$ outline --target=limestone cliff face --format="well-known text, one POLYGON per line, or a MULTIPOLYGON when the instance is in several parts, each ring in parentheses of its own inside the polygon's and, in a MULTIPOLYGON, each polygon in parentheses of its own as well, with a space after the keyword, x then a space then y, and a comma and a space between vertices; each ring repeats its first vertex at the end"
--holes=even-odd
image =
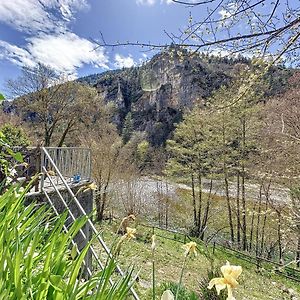
POLYGON ((164 142, 174 128, 174 123, 178 122, 181 118, 183 110, 191 108, 197 102, 205 106, 205 100, 211 93, 215 89, 229 81, 232 65, 215 61, 214 63, 210 58, 197 55, 192 57, 187 53, 175 50, 161 53, 154 56, 150 61, 139 67, 135 67, 121 70, 111 71, 101 74, 93 75, 80 79, 80 81, 87 82, 97 88, 100 96, 107 102, 114 102, 118 108, 119 114, 116 119, 119 126, 121 129, 127 113, 131 112, 132 117, 135 130, 146 132, 150 141, 154 144, 160 144, 164 142))
POLYGON ((120 131, 122 127, 126 116, 130 111, 131 113, 134 129, 140 131, 145 131, 150 141, 154 144, 160 145, 167 139, 174 128, 174 123, 180 121, 183 111, 187 109, 192 108, 195 103, 205 106, 206 99, 210 96, 213 91, 217 89, 222 85, 229 83, 237 63, 248 63, 250 62, 243 58, 236 60, 225 58, 219 58, 202 55, 192 55, 176 48, 172 48, 167 51, 155 55, 151 60, 139 67, 112 71, 101 74, 93 75, 80 79, 80 81, 87 82, 97 88, 100 96, 107 102, 114 102, 118 108, 119 114, 116 118, 120 131))

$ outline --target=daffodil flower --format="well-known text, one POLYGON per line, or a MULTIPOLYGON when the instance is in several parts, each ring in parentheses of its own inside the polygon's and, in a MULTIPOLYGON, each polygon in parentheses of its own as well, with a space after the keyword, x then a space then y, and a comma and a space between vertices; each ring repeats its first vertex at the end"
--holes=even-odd
POLYGON ((93 182, 89 184, 88 184, 84 186, 83 186, 79 189, 78 190, 75 195, 76 196, 81 192, 85 193, 86 192, 90 190, 96 191, 95 190, 97 189, 97 185, 93 182))
POLYGON ((174 295, 170 290, 166 290, 162 295, 161 300, 174 300, 174 295))
POLYGON ((48 170, 47 172, 49 176, 56 176, 56 173, 52 170, 48 170))
POLYGON ((154 251, 156 247, 156 237, 153 233, 151 240, 152 238, 151 250, 154 251))
POLYGON ((221 271, 223 275, 223 277, 217 278, 212 279, 209 283, 208 289, 212 289, 214 285, 215 286, 217 291, 218 296, 219 295, 221 290, 225 289, 227 286, 228 294, 227 300, 236 300, 233 296, 233 294, 232 289, 237 287, 238 285, 237 279, 240 275, 242 272, 242 267, 240 266, 231 266, 229 262, 227 261, 226 265, 225 265, 221 267, 221 271))
POLYGON ((89 188, 91 190, 96 190, 97 189, 97 185, 93 182, 86 187, 89 188))
POLYGON ((197 252, 196 247, 197 249, 197 244, 194 242, 190 242, 184 245, 183 246, 184 250, 185 248, 184 256, 187 257, 190 253, 191 255, 191 253, 195 255, 195 257, 197 256, 197 252))
POLYGON ((91 190, 95 191, 97 189, 97 185, 93 182, 89 184, 84 187, 83 192, 85 192, 91 190))
POLYGON ((135 237, 136 229, 134 228, 127 227, 126 230, 126 235, 125 233, 126 239, 131 240, 129 239, 134 239, 135 237))
POLYGON ((135 238, 136 229, 134 228, 127 227, 126 229, 126 233, 122 236, 118 243, 116 247, 116 250, 115 251, 117 256, 120 252, 121 248, 121 247, 124 241, 127 240, 129 241, 130 240, 135 238))

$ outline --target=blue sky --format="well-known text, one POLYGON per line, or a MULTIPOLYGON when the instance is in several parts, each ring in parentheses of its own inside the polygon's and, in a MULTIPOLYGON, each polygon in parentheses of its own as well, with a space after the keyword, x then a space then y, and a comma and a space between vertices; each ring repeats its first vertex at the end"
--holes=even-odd
POLYGON ((99 72, 120 67, 126 67, 136 64, 154 55, 150 52, 144 52, 139 48, 134 47, 102 48, 94 49, 96 45, 93 40, 100 39, 100 30, 108 42, 125 41, 150 41, 160 43, 167 43, 167 37, 163 30, 174 31, 186 24, 189 16, 189 9, 171 3, 167 0, 30 0, 0 0, 0 89, 5 93, 5 80, 14 79, 20 74, 22 66, 32 67, 38 62, 44 63, 60 72, 68 73, 71 78, 99 72))
MULTIPOLYGON (((143 51, 140 47, 122 47, 110 48, 96 47, 94 40, 100 39, 100 30, 104 35, 106 42, 111 43, 128 41, 151 42, 158 44, 170 43, 170 39, 164 32, 179 34, 179 29, 184 30, 188 24, 191 11, 195 20, 203 20, 208 16, 207 6, 200 6, 193 8, 173 3, 172 0, 0 0, 0 90, 6 95, 5 83, 7 79, 16 79, 21 72, 22 66, 33 67, 38 63, 42 63, 73 78, 95 73, 99 73, 106 70, 136 65, 149 58, 155 53, 143 51)), ((273 0, 265 0, 259 8, 261 14, 258 19, 255 14, 241 18, 234 28, 235 33, 239 32, 244 33, 258 26, 261 19, 268 18, 274 4, 273 0)), ((240 2, 236 0, 221 2, 213 2, 210 9, 216 8, 214 18, 223 21, 224 30, 219 32, 219 38, 225 38, 226 24, 230 25, 227 19, 233 11, 237 10, 240 2), (218 7, 217 3, 226 3, 218 7)), ((299 10, 299 0, 293 0, 288 3, 299 10)), ((282 0, 278 15, 282 18, 285 2, 282 0)), ((269 24, 270 28, 274 25, 278 26, 282 25, 282 20, 275 18, 276 24, 269 24)), ((212 36, 205 36, 206 41, 210 40, 212 36)), ((274 43, 273 48, 279 48, 274 43)), ((206 31, 201 29, 201 34, 206 31)), ((226 50, 222 55, 227 55, 226 50)))

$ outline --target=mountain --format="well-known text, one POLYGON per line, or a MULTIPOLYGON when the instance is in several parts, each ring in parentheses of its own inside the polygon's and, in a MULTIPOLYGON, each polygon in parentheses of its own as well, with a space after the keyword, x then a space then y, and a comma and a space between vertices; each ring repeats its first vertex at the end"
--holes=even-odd
MULTIPOLYGON (((131 119, 134 130, 146 132, 148 140, 154 145, 162 145, 173 130, 176 123, 181 120, 182 114, 186 109, 192 108, 195 103, 205 106, 207 98, 222 85, 229 84, 238 65, 251 63, 249 59, 242 57, 237 58, 217 57, 200 54, 192 55, 188 52, 171 46, 169 49, 156 55, 149 61, 138 67, 111 71, 80 78, 79 81, 95 87, 102 98, 107 102, 114 102, 118 109, 118 115, 115 120, 122 131, 126 117, 131 119)), ((278 93, 284 89, 290 72, 287 68, 273 67, 268 77, 270 88, 265 97, 278 93)))

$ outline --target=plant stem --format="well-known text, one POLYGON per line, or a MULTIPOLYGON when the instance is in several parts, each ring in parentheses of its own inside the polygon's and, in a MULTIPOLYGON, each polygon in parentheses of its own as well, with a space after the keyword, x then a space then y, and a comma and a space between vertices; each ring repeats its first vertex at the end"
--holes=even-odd
POLYGON ((152 288, 153 290, 152 295, 152 299, 155 300, 155 264, 154 255, 154 251, 152 251, 152 288))
POLYGON ((183 274, 185 267, 187 259, 187 256, 189 255, 186 255, 183 263, 181 271, 180 278, 177 288, 175 299, 176 300, 177 300, 178 294, 179 294, 179 290, 181 286, 182 282, 183 274))

